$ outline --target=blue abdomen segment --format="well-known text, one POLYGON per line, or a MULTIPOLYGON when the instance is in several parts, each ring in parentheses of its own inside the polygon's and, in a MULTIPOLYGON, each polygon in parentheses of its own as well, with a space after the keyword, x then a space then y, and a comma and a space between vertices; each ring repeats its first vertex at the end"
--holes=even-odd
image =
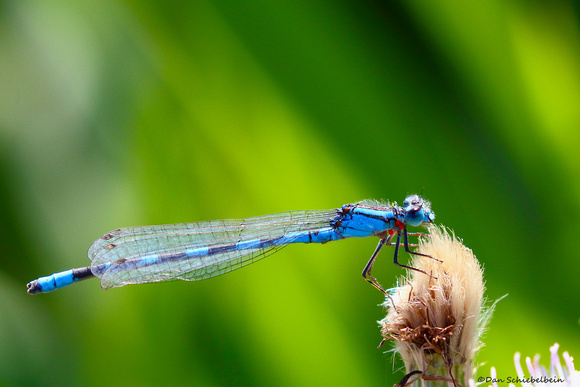
POLYGON ((49 276, 39 278, 27 284, 27 292, 30 294, 45 293, 65 287, 84 279, 93 277, 90 267, 86 267, 82 268, 72 269, 69 270, 53 274, 49 276))
POLYGON ((53 274, 49 276, 45 277, 41 277, 37 279, 38 285, 40 292, 49 292, 70 285, 74 282, 74 278, 71 269, 63 272, 53 274))

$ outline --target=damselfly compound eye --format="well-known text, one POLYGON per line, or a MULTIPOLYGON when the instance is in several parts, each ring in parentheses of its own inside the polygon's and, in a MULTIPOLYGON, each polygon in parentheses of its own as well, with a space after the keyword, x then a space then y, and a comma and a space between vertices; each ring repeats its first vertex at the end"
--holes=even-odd
POLYGON ((404 200, 403 205, 406 211, 410 211, 414 208, 418 209, 423 206, 423 199, 418 195, 410 195, 404 200))

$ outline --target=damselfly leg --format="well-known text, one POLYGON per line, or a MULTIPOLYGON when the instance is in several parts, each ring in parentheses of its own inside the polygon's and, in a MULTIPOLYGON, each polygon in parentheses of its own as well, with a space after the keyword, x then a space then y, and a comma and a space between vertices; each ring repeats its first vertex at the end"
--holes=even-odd
MULTIPOLYGON (((408 233, 408 236, 419 237, 417 238, 423 237, 427 237, 428 235, 429 234, 418 232, 414 232, 416 233, 408 233)), ((409 243, 408 246, 413 248, 417 248, 419 246, 418 243, 409 243)), ((395 246, 396 242, 392 242, 388 245, 391 246, 395 246)))
POLYGON ((429 277, 434 278, 433 276, 423 270, 399 263, 398 258, 399 249, 401 242, 401 233, 403 236, 403 245, 404 249, 408 254, 422 256, 435 260, 439 262, 444 262, 441 260, 426 254, 415 252, 410 250, 410 247, 417 247, 417 244, 409 244, 408 237, 409 235, 414 236, 424 236, 427 234, 419 233, 408 233, 406 228, 404 228, 397 232, 397 238, 395 242, 390 242, 395 234, 390 234, 387 236, 381 238, 373 254, 367 263, 362 273, 363 278, 381 292, 386 295, 388 294, 371 274, 371 271, 377 256, 384 245, 395 246, 394 259, 394 263, 399 266, 407 269, 417 271, 429 276, 429 277))
POLYGON ((364 279, 384 294, 387 295, 387 293, 381 286, 375 278, 371 275, 371 271, 377 256, 380 251, 385 244, 389 244, 394 234, 391 234, 385 237, 381 237, 377 246, 374 252, 363 270, 362 275, 364 279))
MULTIPOLYGON (((404 240, 404 247, 406 252, 413 255, 424 256, 439 262, 443 262, 443 260, 438 259, 430 255, 420 253, 412 251, 408 248, 411 246, 415 247, 418 245, 410 245, 408 242, 408 237, 409 235, 414 236, 426 236, 426 234, 420 233, 408 233, 406 227, 404 230, 403 228, 404 240)), ((413 270, 424 272, 415 268, 410 268, 413 270)), ((397 239, 397 243, 399 242, 400 234, 399 232, 399 235, 397 239)), ((399 265, 398 264, 396 260, 396 254, 395 256, 395 264, 399 265)))

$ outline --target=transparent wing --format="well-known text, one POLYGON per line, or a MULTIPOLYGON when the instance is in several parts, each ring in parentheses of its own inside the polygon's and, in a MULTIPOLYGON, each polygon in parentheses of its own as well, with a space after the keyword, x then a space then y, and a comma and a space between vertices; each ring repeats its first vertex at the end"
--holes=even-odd
POLYGON ((254 262, 277 251, 308 231, 330 229, 330 223, 337 215, 337 210, 323 210, 295 211, 249 218, 209 221, 181 224, 124 228, 115 230, 104 235, 92 244, 88 252, 93 274, 101 278, 101 285, 104 289, 132 284, 178 280, 201 280, 224 274, 254 262), (251 248, 253 241, 282 238, 282 243, 260 248, 251 248), (195 251, 204 252, 196 256, 187 256, 186 252, 195 251), (241 242, 247 242, 245 249, 237 247, 241 242), (214 253, 208 253, 213 248, 214 253))

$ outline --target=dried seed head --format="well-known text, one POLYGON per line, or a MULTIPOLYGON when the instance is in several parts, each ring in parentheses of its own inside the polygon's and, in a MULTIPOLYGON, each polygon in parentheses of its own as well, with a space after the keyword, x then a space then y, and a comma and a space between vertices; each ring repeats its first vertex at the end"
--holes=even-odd
POLYGON ((475 355, 480 345, 479 338, 491 314, 493 307, 483 309, 484 291, 483 270, 471 250, 464 246, 461 241, 443 227, 431 226, 427 237, 420 240, 418 252, 443 260, 443 263, 424 256, 415 256, 412 266, 430 274, 429 276, 419 272, 409 271, 406 277, 400 280, 401 286, 389 290, 384 304, 388 309, 387 317, 380 321, 382 335, 386 340, 395 340, 395 349, 403 357, 408 373, 418 370, 422 372, 422 380, 442 380, 455 383, 458 379, 466 382, 472 375, 475 355))

